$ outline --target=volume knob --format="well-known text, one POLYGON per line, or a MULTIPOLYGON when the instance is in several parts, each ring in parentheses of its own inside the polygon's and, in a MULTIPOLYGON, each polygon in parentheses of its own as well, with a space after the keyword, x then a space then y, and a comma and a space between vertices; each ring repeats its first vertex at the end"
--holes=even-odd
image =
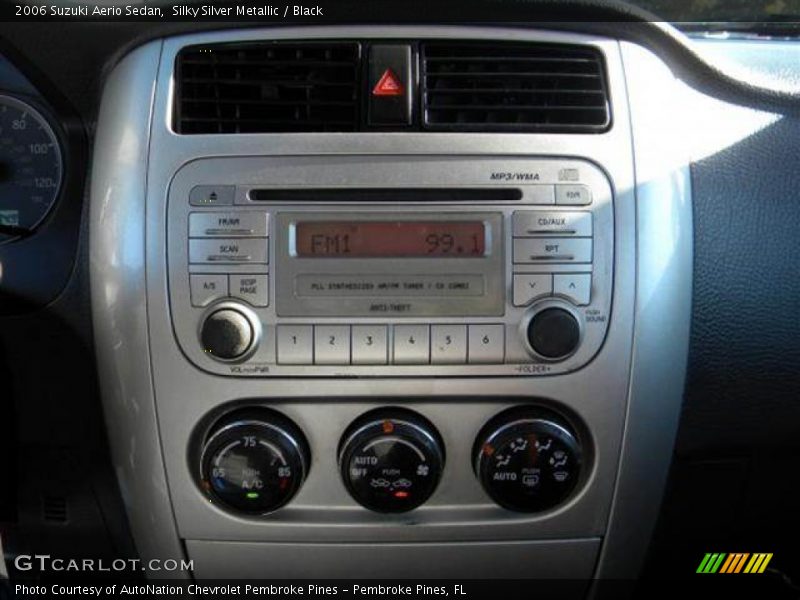
POLYGON ((203 350, 217 360, 226 361, 234 361, 243 359, 250 351, 254 350, 257 336, 257 329, 253 319, 246 313, 246 309, 233 306, 224 306, 211 311, 203 320, 200 330, 200 339, 203 350))

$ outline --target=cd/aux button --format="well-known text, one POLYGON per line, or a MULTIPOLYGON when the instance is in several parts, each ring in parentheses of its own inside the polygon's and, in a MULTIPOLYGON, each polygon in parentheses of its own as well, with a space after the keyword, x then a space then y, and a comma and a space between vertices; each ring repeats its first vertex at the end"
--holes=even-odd
POLYGON ((513 236, 518 237, 545 235, 567 235, 579 237, 592 237, 592 213, 575 211, 515 211, 513 215, 513 236))

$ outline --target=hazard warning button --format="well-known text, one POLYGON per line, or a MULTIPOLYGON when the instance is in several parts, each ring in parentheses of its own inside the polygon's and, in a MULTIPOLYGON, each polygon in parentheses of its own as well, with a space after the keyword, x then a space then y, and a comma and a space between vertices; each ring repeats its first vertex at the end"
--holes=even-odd
POLYGON ((369 92, 368 115, 369 125, 381 127, 392 126, 407 126, 411 124, 412 104, 411 49, 409 45, 395 44, 391 45, 375 44, 369 48, 369 92))
POLYGON ((405 92, 404 87, 399 78, 392 70, 391 68, 387 68, 373 89, 372 94, 376 96, 403 96, 405 92))

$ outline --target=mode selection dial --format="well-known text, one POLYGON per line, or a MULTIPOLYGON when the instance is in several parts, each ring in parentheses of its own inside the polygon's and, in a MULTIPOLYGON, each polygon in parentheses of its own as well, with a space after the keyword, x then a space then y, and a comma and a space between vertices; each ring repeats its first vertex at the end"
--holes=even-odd
POLYGON ((380 409, 363 416, 352 424, 345 433, 339 450, 339 463, 342 477, 349 492, 360 504, 374 511, 388 513, 409 511, 419 506, 431 496, 439 482, 444 464, 444 451, 440 436, 433 425, 417 413, 403 409, 380 409))
POLYGON ((540 512, 556 506, 564 501, 573 491, 580 477, 583 459, 579 442, 566 421, 551 412, 536 408, 510 410, 494 418, 483 428, 476 441, 474 453, 474 469, 485 491, 497 504, 511 510, 523 512, 540 512))
POLYGON ((200 461, 202 489, 214 500, 238 512, 253 514, 268 513, 286 504, 300 488, 307 474, 310 458, 307 442, 301 431, 287 418, 271 410, 260 408, 254 408, 234 412, 226 416, 213 427, 203 447, 200 461))

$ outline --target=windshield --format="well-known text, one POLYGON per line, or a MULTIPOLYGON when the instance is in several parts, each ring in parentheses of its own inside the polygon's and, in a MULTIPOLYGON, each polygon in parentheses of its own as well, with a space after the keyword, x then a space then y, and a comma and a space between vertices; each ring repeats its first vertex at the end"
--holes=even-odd
POLYGON ((699 25, 729 23, 736 29, 746 28, 750 26, 757 27, 757 24, 769 23, 788 30, 800 30, 800 0, 689 0, 676 2, 675 0, 629 0, 634 4, 653 13, 664 20, 669 21, 682 28, 697 29, 699 25))

